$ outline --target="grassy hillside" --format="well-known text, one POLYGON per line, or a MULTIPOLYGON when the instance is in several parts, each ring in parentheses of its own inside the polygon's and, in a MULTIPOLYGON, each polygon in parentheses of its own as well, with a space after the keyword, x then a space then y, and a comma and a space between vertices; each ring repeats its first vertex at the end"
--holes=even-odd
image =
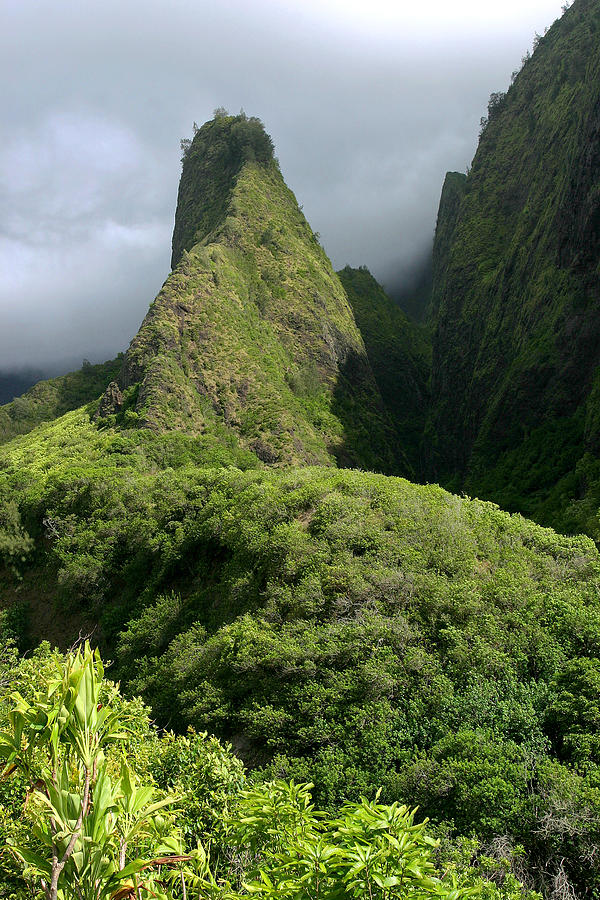
POLYGON ((50 421, 99 397, 111 381, 118 377, 122 364, 122 358, 95 365, 85 364, 81 370, 49 380, 39 382, 21 396, 0 407, 0 444, 8 441, 14 436, 27 433, 43 422, 50 421))
POLYGON ((435 328, 432 383, 433 408, 428 433, 433 476, 492 498, 564 528, 582 528, 598 532, 590 516, 577 504, 588 489, 592 471, 582 458, 585 452, 596 454, 594 387, 600 362, 600 319, 598 308, 600 136, 600 4, 595 0, 577 0, 543 37, 506 94, 492 96, 489 115, 470 173, 460 185, 453 183, 453 203, 442 204, 438 221, 434 286, 435 328))
POLYGON ((345 290, 366 348, 375 379, 386 409, 395 427, 398 441, 412 466, 413 473, 419 474, 424 470, 422 438, 429 402, 428 382, 431 364, 431 350, 430 337, 425 328, 411 321, 400 307, 388 297, 366 267, 355 269, 348 266, 338 273, 345 290))

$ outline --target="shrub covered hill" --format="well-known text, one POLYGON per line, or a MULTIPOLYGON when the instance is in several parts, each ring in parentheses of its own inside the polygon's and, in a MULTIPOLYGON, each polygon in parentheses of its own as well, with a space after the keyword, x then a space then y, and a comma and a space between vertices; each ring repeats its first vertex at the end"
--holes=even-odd
POLYGON ((492 94, 478 149, 468 176, 450 172, 443 190, 436 236, 431 317, 435 332, 431 389, 433 403, 425 441, 430 450, 430 477, 496 501, 566 531, 583 530, 598 537, 597 509, 600 504, 600 419, 598 415, 600 380, 600 4, 597 0, 577 0, 537 43, 506 94, 492 94))
POLYGON ((160 725, 207 730, 230 741, 258 779, 276 776, 314 782, 316 800, 330 811, 361 794, 420 806, 419 816, 429 815, 455 865, 484 867, 508 899, 535 888, 559 898, 599 895, 600 763, 598 689, 600 682, 600 555, 589 537, 564 537, 495 506, 381 473, 410 471, 418 457, 414 422, 425 417, 427 350, 421 332, 396 311, 366 270, 344 270, 339 281, 282 179, 269 140, 257 120, 219 115, 199 130, 185 155, 173 244, 173 269, 127 353, 91 401, 83 372, 54 387, 40 387, 3 412, 7 439, 0 449, 0 581, 3 641, 13 636, 24 650, 45 636, 65 646, 85 630, 109 653, 126 692, 143 694, 160 725))

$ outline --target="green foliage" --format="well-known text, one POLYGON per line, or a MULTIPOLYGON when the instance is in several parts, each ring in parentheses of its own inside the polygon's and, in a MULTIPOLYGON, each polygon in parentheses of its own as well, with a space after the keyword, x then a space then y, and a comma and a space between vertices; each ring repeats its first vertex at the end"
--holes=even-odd
POLYGON ((256 162, 265 166, 273 165, 273 144, 259 119, 242 114, 230 117, 225 109, 215 110, 215 117, 200 128, 194 127, 194 137, 191 141, 182 140, 183 164, 173 242, 172 268, 176 266, 185 250, 189 250, 200 240, 206 237, 225 217, 237 176, 246 162, 256 162))
POLYGON ((439 845, 406 806, 362 799, 359 804, 346 804, 334 818, 314 809, 309 784, 277 781, 245 788, 241 764, 216 739, 192 734, 186 738, 156 735, 140 711, 122 701, 117 687, 105 681, 99 655, 86 648, 62 658, 44 648, 34 659, 17 663, 9 649, 0 661, 0 670, 23 688, 13 691, 0 707, 4 730, 0 734, 0 752, 6 761, 5 778, 0 784, 0 825, 3 829, 2 852, 8 860, 19 860, 21 872, 7 863, 0 876, 0 897, 44 896, 49 900, 155 897, 164 900, 182 897, 231 900, 251 896, 291 898, 366 898, 376 900, 404 897, 462 900, 483 886, 492 900, 517 900, 521 891, 502 892, 458 866, 458 850, 451 849, 453 874, 441 874, 433 853, 439 845), (179 792, 178 804, 157 789, 148 768, 179 792), (7 774, 22 778, 17 792, 6 791, 7 774), (115 747, 129 744, 130 762, 115 747), (182 830, 193 848, 186 851, 180 837, 182 830))
POLYGON ((105 751, 124 738, 118 707, 114 703, 117 689, 113 686, 101 703, 104 670, 99 655, 86 648, 68 657, 63 665, 50 672, 47 681, 28 698, 13 690, 8 699, 8 729, 0 734, 0 755, 5 761, 4 777, 20 774, 28 785, 28 809, 32 824, 30 841, 25 844, 9 843, 9 849, 23 864, 25 876, 35 890, 41 888, 48 900, 73 896, 88 900, 112 897, 124 887, 134 888, 139 897, 154 896, 155 878, 142 874, 157 863, 136 855, 149 842, 157 856, 172 855, 176 835, 171 836, 160 811, 173 804, 173 798, 156 796, 152 785, 140 785, 124 758, 120 764, 120 776, 115 778, 105 751))
MULTIPOLYGON (((101 624, 129 691, 144 693, 160 722, 183 731, 189 725, 232 741, 256 774, 315 782, 315 800, 330 811, 383 788, 382 801, 419 803, 425 815, 447 823, 453 835, 475 835, 487 845, 505 834, 524 847, 527 871, 548 871, 555 878, 564 859, 565 876, 583 890, 597 884, 595 864, 579 865, 591 853, 597 778, 593 715, 568 713, 567 680, 574 660, 600 658, 597 582, 600 558, 589 538, 564 538, 486 503, 453 497, 435 486, 418 487, 400 479, 335 469, 273 470, 202 469, 188 464, 151 472, 142 434, 95 428, 85 413, 73 413, 36 434, 19 438, 0 454, 6 488, 18 492, 20 518, 37 541, 32 569, 23 570, 24 581, 54 571, 62 591, 65 628, 84 609, 101 624), (589 828, 562 831, 558 812, 569 797, 569 822, 590 822, 589 828)), ((171 758, 155 754, 157 779, 166 790, 183 791, 196 780, 176 768, 178 754, 200 772, 218 767, 207 740, 200 735, 173 740, 171 758)), ((210 808, 230 810, 229 789, 242 775, 226 765, 222 776, 188 808, 195 812, 181 823, 192 842, 203 828, 213 829, 210 808)), ((227 866, 226 835, 213 826, 217 870, 227 866)))
POLYGON ((589 760, 600 764, 600 660, 596 658, 576 658, 571 660, 556 677, 554 684, 555 694, 553 701, 547 712, 548 726, 562 758, 573 759, 582 763, 589 760))
POLYGON ((34 545, 34 542, 24 529, 22 525, 18 503, 14 500, 0 494, 0 564, 11 567, 14 572, 18 573, 20 564, 24 564, 34 545))
MULTIPOLYGON (((58 678, 59 658, 48 652, 15 666, 10 651, 0 675, 15 679, 5 751, 21 772, 9 789, 2 783, 0 820, 36 879, 48 876, 48 852, 65 861, 62 878, 81 878, 96 863, 105 894, 118 884, 122 835, 147 890, 202 896, 444 896, 456 900, 475 886, 488 900, 523 897, 520 879, 548 894, 595 896, 600 889, 597 836, 600 819, 598 551, 590 539, 563 537, 486 503, 380 475, 335 469, 334 462, 390 471, 405 465, 399 433, 416 469, 429 354, 427 338, 395 309, 366 269, 341 273, 361 328, 356 325, 342 286, 281 176, 260 122, 220 111, 186 149, 174 241, 176 264, 122 364, 123 404, 96 422, 96 400, 11 441, 0 450, 2 636, 17 634, 18 610, 30 602, 32 634, 52 602, 63 642, 77 636, 82 618, 96 624, 129 694, 142 693, 160 724, 180 733, 160 735, 150 729, 142 706, 101 683, 100 662, 86 651, 58 678), (129 719, 119 749, 101 747, 104 700, 79 715, 75 696, 87 678, 92 699, 103 689, 115 723, 129 719), (155 859, 156 841, 182 860, 158 881, 141 861, 155 859), (444 838, 436 847, 410 811, 417 802, 444 838), (30 789, 29 838, 16 818, 30 789), (181 798, 182 809, 163 814, 164 791, 181 798), (232 742, 251 771, 246 770, 212 734, 232 742)), ((582 21, 573 15, 573 46, 561 57, 562 29, 548 35, 491 117, 470 176, 453 175, 446 182, 434 279, 437 344, 433 381, 436 472, 484 486, 487 494, 546 520, 597 527, 598 471, 595 401, 584 406, 578 383, 599 387, 591 374, 566 361, 557 335, 574 332, 589 303, 568 235, 586 233, 587 222, 571 222, 565 207, 539 200, 560 183, 568 196, 565 139, 554 165, 542 165, 531 150, 536 120, 542 136, 565 136, 574 127, 577 93, 595 82, 576 60, 582 21), (555 101, 538 103, 534 88, 562 57, 555 101), (562 238, 559 261, 547 255, 557 227, 562 238), (439 391, 444 366, 455 374, 439 391)), ((23 431, 36 419, 24 408, 23 431)), ((55 416, 51 402, 40 418, 55 416)))
POLYGON ((215 738, 204 732, 199 734, 191 730, 184 736, 166 732, 160 741, 154 742, 148 766, 159 787, 172 794, 186 798, 178 812, 178 825, 188 845, 194 847, 209 834, 212 864, 218 869, 228 864, 227 848, 229 839, 229 828, 228 823, 236 803, 236 799, 246 782, 244 767, 239 759, 232 754, 230 745, 223 745, 215 738))
POLYGON ((387 900, 394 897, 444 897, 453 900, 468 896, 471 891, 438 877, 431 855, 436 843, 425 831, 425 823, 414 824, 414 812, 397 804, 388 806, 362 799, 360 805, 346 804, 335 818, 325 817, 313 809, 309 791, 312 785, 276 781, 243 793, 233 830, 233 840, 249 852, 252 861, 248 876, 248 891, 255 896, 294 900, 298 898, 368 898, 372 900, 387 900))

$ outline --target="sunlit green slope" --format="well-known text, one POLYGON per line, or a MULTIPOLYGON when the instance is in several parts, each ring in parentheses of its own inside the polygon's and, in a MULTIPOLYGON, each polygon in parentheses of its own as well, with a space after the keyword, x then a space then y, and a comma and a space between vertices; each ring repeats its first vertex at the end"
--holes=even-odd
POLYGON ((190 465, 185 436, 147 434, 147 443, 110 427, 98 430, 85 410, 72 413, 0 448, 1 525, 3 636, 14 633, 25 647, 45 636, 44 623, 53 618, 53 638, 68 646, 83 628, 105 647, 126 690, 144 694, 160 723, 183 730, 188 724, 230 739, 247 762, 270 773, 315 782, 318 801, 331 805, 383 787, 383 798, 417 804, 455 837, 477 835, 487 846, 500 840, 507 853, 521 843, 526 855, 513 857, 531 884, 548 887, 561 872, 581 891, 596 889, 600 877, 594 852, 600 809, 600 753, 597 737, 597 685, 600 678, 600 557, 591 539, 563 537, 486 503, 456 497, 435 486, 415 486, 402 479, 329 467, 252 470, 190 465))
POLYGON ((41 381, 21 396, 7 404, 0 406, 0 443, 6 442, 16 435, 27 433, 43 422, 50 421, 64 414, 96 399, 113 379, 117 377, 121 369, 122 360, 118 359, 94 366, 85 363, 81 370, 46 381, 41 381))

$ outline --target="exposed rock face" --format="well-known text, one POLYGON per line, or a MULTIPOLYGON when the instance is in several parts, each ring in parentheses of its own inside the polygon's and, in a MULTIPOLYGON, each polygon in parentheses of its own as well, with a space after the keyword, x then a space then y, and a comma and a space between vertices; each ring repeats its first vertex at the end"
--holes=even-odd
POLYGON ((429 476, 497 500, 532 515, 554 485, 574 467, 582 446, 586 404, 600 363, 599 257, 600 253, 600 5, 598 0, 577 0, 539 43, 506 95, 494 107, 468 176, 460 184, 452 174, 444 187, 436 236, 433 315, 435 327, 431 385, 433 406, 428 426, 429 476), (539 445, 531 462, 522 465, 535 440, 539 445), (533 505, 521 502, 536 495, 533 505))
POLYGON ((123 404, 123 395, 118 385, 115 381, 111 381, 101 398, 95 418, 97 420, 119 412, 123 404))
POLYGON ((173 271, 149 311, 125 358, 123 385, 139 384, 136 410, 145 425, 157 429, 178 429, 194 434, 214 434, 216 440, 236 442, 267 464, 346 464, 386 471, 409 472, 376 385, 361 336, 339 279, 284 182, 272 152, 272 143, 257 119, 219 116, 198 131, 184 160, 173 240, 173 271))

